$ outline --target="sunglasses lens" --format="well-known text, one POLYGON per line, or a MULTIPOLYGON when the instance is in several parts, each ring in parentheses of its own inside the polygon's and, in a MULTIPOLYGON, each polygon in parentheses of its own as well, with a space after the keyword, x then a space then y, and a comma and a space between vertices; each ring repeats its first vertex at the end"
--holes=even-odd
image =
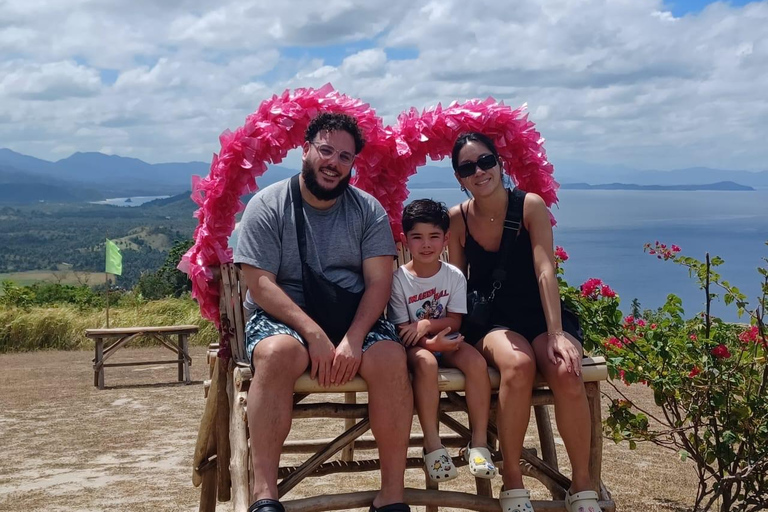
POLYGON ((465 163, 457 167, 457 172, 459 176, 465 178, 470 176, 475 173, 475 163, 465 163))
POLYGON ((477 166, 482 170, 488 170, 495 166, 497 162, 496 158, 493 154, 489 154, 481 157, 477 160, 477 166))

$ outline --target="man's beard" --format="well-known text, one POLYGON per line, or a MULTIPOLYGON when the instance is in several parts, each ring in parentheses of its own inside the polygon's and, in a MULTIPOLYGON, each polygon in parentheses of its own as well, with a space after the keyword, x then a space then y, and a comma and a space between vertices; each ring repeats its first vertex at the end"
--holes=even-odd
POLYGON ((308 191, 319 200, 324 201, 334 200, 343 194, 349 186, 351 178, 351 171, 346 177, 341 180, 337 186, 330 190, 325 188, 318 182, 316 174, 320 170, 314 171, 311 163, 305 160, 302 164, 302 169, 301 173, 308 191))

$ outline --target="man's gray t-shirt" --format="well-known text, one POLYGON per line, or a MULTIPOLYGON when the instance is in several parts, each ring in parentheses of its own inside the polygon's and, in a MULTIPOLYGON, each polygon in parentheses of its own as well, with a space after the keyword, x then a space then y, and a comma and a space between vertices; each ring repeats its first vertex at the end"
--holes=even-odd
MULTIPOLYGON (((396 251, 388 217, 380 203, 370 194, 350 186, 329 210, 318 210, 303 202, 303 209, 306 221, 307 260, 311 268, 336 284, 353 292, 360 292, 364 287, 362 268, 363 260, 378 256, 395 256, 396 251)), ((237 264, 243 263, 276 274, 276 282, 299 306, 304 307, 301 261, 296 234, 293 205, 290 192, 290 178, 266 187, 251 198, 241 219, 238 242, 233 261, 237 264)), ((248 293, 245 306, 250 314, 258 308, 248 293)))

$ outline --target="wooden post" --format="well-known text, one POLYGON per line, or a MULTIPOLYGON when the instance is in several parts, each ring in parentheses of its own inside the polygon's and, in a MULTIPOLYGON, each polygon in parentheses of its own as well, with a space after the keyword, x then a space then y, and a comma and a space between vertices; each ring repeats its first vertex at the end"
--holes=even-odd
MULTIPOLYGON (((215 424, 219 379, 213 379, 208 398, 206 400, 205 406, 198 433, 193 460, 193 485, 196 487, 202 483, 202 476, 199 468, 212 452, 208 451, 208 443, 210 438, 214 438, 213 431, 215 424)), ((218 369, 220 359, 216 364, 216 369, 218 369)))
POLYGON ((94 373, 94 385, 100 390, 104 389, 104 367, 102 363, 103 359, 103 348, 104 342, 103 338, 100 337, 95 339, 95 350, 94 373))
MULTIPOLYGON (((435 491, 439 490, 439 485, 437 482, 433 482, 430 478, 428 472, 428 470, 425 466, 424 470, 425 476, 425 489, 430 490, 435 490, 435 491)), ((426 512, 438 512, 438 506, 429 504, 425 506, 426 512)))
POLYGON ((585 385, 590 411, 591 427, 590 452, 590 457, 589 466, 592 489, 599 493, 601 480, 602 448, 603 444, 601 412, 600 403, 600 391, 599 382, 587 382, 585 385))
MULTIPOLYGON (((349 462, 354 460, 354 454, 355 442, 353 441, 343 448, 341 455, 341 460, 344 461, 349 462)), ((346 404, 356 404, 356 392, 346 392, 344 395, 344 400, 346 404)), ((347 430, 353 427, 355 423, 355 418, 348 418, 344 420, 345 430, 347 430)))

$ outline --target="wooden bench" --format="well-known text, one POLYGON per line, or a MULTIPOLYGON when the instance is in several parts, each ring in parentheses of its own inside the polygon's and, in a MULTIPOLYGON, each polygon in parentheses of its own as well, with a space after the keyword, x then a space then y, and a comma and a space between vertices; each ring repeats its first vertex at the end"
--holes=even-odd
POLYGON ((110 367, 167 364, 178 364, 178 381, 190 384, 190 366, 192 362, 189 354, 188 345, 189 335, 197 333, 198 327, 194 325, 179 325, 177 326, 138 327, 126 327, 102 329, 87 329, 85 335, 95 340, 95 356, 93 360, 94 384, 99 389, 104 389, 104 367, 110 367), (131 341, 142 336, 153 338, 166 348, 177 354, 177 358, 172 360, 131 362, 111 363, 106 363, 106 360, 113 356, 119 349, 125 346, 131 341), (104 346, 105 340, 114 340, 105 350, 104 346), (177 339, 173 339, 174 335, 177 339))
MULTIPOLYGON (((234 512, 246 512, 250 499, 250 466, 246 410, 251 371, 245 356, 243 343, 245 319, 242 304, 247 288, 233 264, 224 264, 215 272, 220 283, 221 344, 211 345, 208 354, 211 379, 205 383, 206 405, 198 435, 193 464, 193 484, 202 485, 200 512, 214 512, 217 501, 233 501, 234 512)), ((376 449, 375 439, 369 437, 361 438, 370 428, 366 403, 357 403, 357 394, 367 390, 365 381, 358 376, 343 386, 322 388, 305 373, 295 384, 293 418, 344 418, 346 430, 333 439, 289 440, 284 444, 283 453, 312 453, 300 466, 280 466, 278 491, 288 512, 315 512, 365 507, 369 506, 378 490, 371 490, 342 494, 326 494, 298 499, 287 500, 282 497, 306 478, 338 473, 352 473, 379 470, 379 459, 355 460, 355 450, 376 449), (301 403, 308 395, 323 394, 324 403, 301 403), (329 461, 340 452, 340 460, 329 461)), ((552 495, 552 501, 532 501, 535 510, 565 511, 563 498, 571 481, 559 471, 553 431, 547 406, 553 404, 553 395, 539 375, 532 398, 539 440, 539 450, 526 448, 520 462, 524 474, 542 482, 552 495)), ((605 512, 614 512, 615 504, 601 480, 602 430, 599 383, 608 377, 605 359, 585 357, 583 361, 583 373, 591 416, 591 442, 590 469, 593 486, 599 493, 601 506, 605 512)), ((426 506, 428 512, 435 512, 438 507, 453 507, 488 512, 501 510, 488 480, 476 479, 477 494, 439 490, 425 475, 426 489, 406 489, 405 500, 411 506, 426 506)), ((440 422, 456 434, 441 438, 447 448, 465 447, 471 435, 468 425, 450 414, 468 412, 464 396, 464 376, 456 369, 441 369, 439 387, 445 396, 441 399, 440 422)), ((494 460, 501 463, 493 412, 496 399, 494 395, 489 433, 494 460)), ((494 394, 498 388, 499 374, 495 369, 488 369, 494 394)), ((422 457, 408 457, 407 467, 423 469, 422 457)), ((412 433, 409 446, 421 447, 423 437, 412 433)), ((459 467, 467 463, 456 457, 453 462, 459 467)), ((401 251, 398 261, 408 261, 401 251)))

